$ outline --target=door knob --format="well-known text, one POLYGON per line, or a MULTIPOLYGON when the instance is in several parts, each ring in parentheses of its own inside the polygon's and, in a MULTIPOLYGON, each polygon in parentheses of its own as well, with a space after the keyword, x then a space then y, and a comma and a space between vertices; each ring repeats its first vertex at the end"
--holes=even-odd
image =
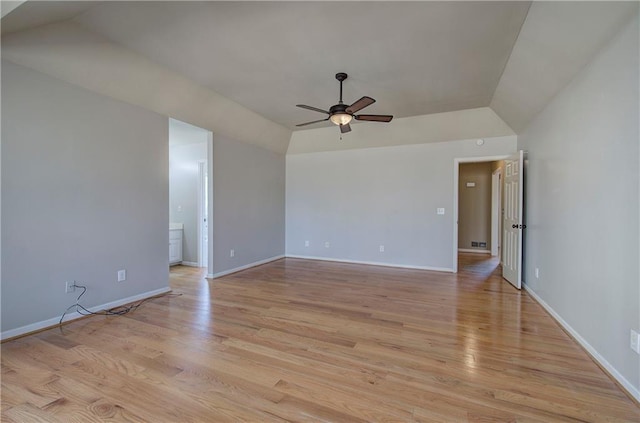
POLYGON ((518 227, 518 225, 516 224, 512 224, 512 228, 517 229, 518 227))

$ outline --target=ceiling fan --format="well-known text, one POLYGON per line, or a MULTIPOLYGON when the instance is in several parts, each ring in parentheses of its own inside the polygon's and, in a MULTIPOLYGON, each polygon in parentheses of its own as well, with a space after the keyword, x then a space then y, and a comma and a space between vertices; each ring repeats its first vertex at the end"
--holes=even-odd
POLYGON ((336 74, 335 77, 340 83, 340 96, 339 103, 330 107, 328 111, 314 107, 300 104, 296 105, 298 107, 327 114, 327 118, 295 125, 299 127, 321 122, 329 120, 340 127, 341 133, 346 133, 351 131, 350 122, 354 119, 361 121, 389 122, 393 119, 393 115, 378 115, 364 114, 356 115, 355 113, 374 103, 374 99, 368 96, 364 96, 349 106, 343 104, 342 97, 342 82, 347 79, 348 75, 342 72, 336 74))

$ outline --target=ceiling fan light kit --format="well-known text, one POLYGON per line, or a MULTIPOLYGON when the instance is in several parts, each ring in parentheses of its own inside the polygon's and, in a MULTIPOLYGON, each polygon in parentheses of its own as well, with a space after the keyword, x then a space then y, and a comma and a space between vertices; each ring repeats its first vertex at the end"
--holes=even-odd
POLYGON ((300 104, 295 106, 329 115, 327 118, 295 125, 300 127, 329 120, 340 127, 340 133, 346 133, 351 131, 350 123, 353 119, 362 121, 391 122, 393 115, 355 115, 355 113, 372 104, 376 101, 372 97, 364 96, 349 106, 344 104, 342 98, 342 82, 349 76, 345 73, 341 72, 334 76, 340 83, 340 92, 339 103, 330 107, 328 111, 314 107, 300 104))
POLYGON ((352 116, 346 113, 341 112, 331 115, 330 119, 334 124, 339 125, 345 125, 350 123, 352 119, 352 116))

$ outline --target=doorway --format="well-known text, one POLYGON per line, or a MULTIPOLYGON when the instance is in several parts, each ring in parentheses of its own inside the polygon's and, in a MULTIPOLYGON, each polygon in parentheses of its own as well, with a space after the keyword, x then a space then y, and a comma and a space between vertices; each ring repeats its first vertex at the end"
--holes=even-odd
POLYGON ((170 228, 181 228, 181 256, 179 260, 174 257, 172 263, 195 267, 207 268, 206 274, 210 274, 211 255, 210 216, 212 208, 212 187, 210 181, 212 163, 212 132, 205 129, 174 119, 169 119, 169 204, 170 228))
MULTIPOLYGON (((494 174, 501 175, 500 167, 509 156, 493 156, 454 159, 454 202, 453 213, 454 217, 453 244, 453 272, 457 274, 459 262, 459 253, 486 254, 488 258, 494 256, 500 257, 501 236, 500 222, 502 213, 501 177, 497 176, 499 183, 494 180, 494 174), (461 169, 469 171, 461 174, 461 169)), ((502 262, 499 258, 496 263, 502 262)))

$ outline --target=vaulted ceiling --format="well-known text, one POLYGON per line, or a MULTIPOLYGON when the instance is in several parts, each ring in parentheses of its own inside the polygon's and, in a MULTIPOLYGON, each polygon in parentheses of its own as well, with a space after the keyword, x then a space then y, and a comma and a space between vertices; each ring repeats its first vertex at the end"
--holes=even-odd
MULTIPOLYGON (((347 72, 350 76, 343 86, 346 104, 366 94, 378 100, 366 112, 407 117, 489 106, 517 132, 565 85, 618 30, 637 8, 635 2, 564 2, 560 3, 500 2, 45 2, 27 1, 2 18, 3 48, 16 46, 12 39, 30 31, 41 31, 48 24, 65 21, 147 60, 290 130, 296 130, 295 124, 323 117, 310 111, 296 108, 295 104, 303 103, 326 109, 338 100, 338 84, 334 77, 336 72, 347 72)), ((9 48, 10 60, 22 57, 9 48)))

